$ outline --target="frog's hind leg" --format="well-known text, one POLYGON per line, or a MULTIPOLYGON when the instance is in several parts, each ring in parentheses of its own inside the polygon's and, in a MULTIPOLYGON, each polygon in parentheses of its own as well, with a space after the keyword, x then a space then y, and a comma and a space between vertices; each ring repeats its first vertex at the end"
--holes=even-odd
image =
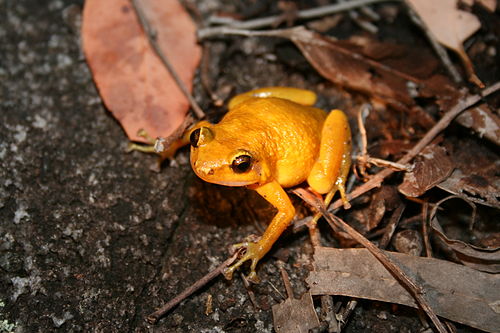
MULTIPOLYGON (((323 126, 322 131, 319 156, 312 169, 308 178, 308 182, 312 189, 321 194, 327 193, 325 200, 325 205, 328 205, 337 191, 339 191, 345 208, 349 208, 350 206, 345 193, 345 189, 346 179, 350 169, 351 161, 351 135, 348 120, 345 114, 339 110, 332 110, 328 115, 323 126)), ((322 216, 318 214, 313 218, 313 224, 322 216)))
POLYGON ((307 106, 311 106, 315 104, 317 97, 315 93, 309 90, 302 89, 298 88, 286 87, 265 87, 263 88, 255 89, 248 92, 237 95, 231 99, 228 105, 229 109, 231 109, 237 105, 249 99, 254 98, 267 98, 272 97, 285 99, 299 104, 307 106))

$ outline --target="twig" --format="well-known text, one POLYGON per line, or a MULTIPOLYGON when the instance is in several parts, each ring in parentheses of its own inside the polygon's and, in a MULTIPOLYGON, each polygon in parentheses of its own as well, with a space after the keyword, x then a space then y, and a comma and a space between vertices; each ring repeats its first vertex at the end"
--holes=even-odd
POLYGON ((235 261, 238 256, 240 251, 236 251, 231 257, 226 260, 215 269, 210 272, 190 286, 183 291, 167 303, 154 312, 147 316, 146 319, 150 324, 155 324, 158 320, 161 317, 174 307, 195 292, 205 285, 210 281, 220 274, 222 274, 225 268, 230 265, 235 261))
POLYGON ((328 212, 321 201, 305 189, 300 188, 293 191, 307 203, 317 209, 327 221, 332 228, 341 228, 360 244, 370 251, 371 254, 379 260, 384 266, 412 295, 417 303, 427 314, 432 321, 439 332, 446 333, 446 329, 423 296, 424 292, 420 286, 415 283, 412 279, 383 252, 352 227, 339 218, 328 212))
POLYGON ((337 319, 339 323, 339 332, 341 332, 343 327, 347 324, 347 320, 356 307, 358 303, 358 301, 357 300, 353 298, 348 301, 344 310, 338 313, 337 319))
POLYGON ((255 294, 252 289, 251 286, 250 282, 248 280, 244 275, 245 274, 240 273, 240 276, 243 282, 245 288, 248 294, 250 300, 254 308, 254 309, 258 310, 259 308, 255 294))
POLYGON ((175 81, 182 92, 188 100, 197 118, 201 119, 205 117, 205 114, 193 97, 184 83, 180 78, 172 65, 161 49, 156 40, 156 32, 152 28, 142 10, 142 9, 136 0, 130 0, 136 14, 144 30, 150 44, 153 49, 164 65, 168 70, 172 77, 175 81))
POLYGON ((421 19, 416 12, 412 7, 409 2, 406 2, 409 15, 412 21, 421 28, 427 37, 431 45, 455 83, 459 83, 463 81, 459 73, 452 63, 446 50, 436 39, 433 34, 427 26, 421 19))
MULTIPOLYGON (((478 102, 483 98, 499 90, 500 88, 500 82, 497 82, 492 85, 482 90, 480 94, 471 95, 459 101, 447 112, 443 116, 427 133, 415 146, 400 159, 397 162, 401 164, 407 164, 416 156, 442 131, 449 125, 454 118, 464 111, 478 102)), ((394 171, 390 169, 385 169, 374 175, 368 182, 367 182, 355 189, 347 195, 348 199, 351 200, 369 191, 374 188, 379 187, 384 179, 393 173, 394 171)), ((330 211, 341 207, 343 204, 341 199, 339 199, 329 206, 330 211)))
POLYGON ((385 231, 379 243, 379 248, 384 249, 387 247, 398 224, 400 220, 406 206, 404 203, 401 203, 392 214, 390 220, 388 224, 385 228, 385 231))
POLYGON ((357 158, 357 167, 355 170, 359 169, 360 176, 364 178, 366 176, 367 156, 368 158, 367 147, 368 143, 366 129, 364 123, 371 110, 370 104, 363 104, 359 109, 357 116, 357 120, 360 139, 359 138, 360 154, 357 158))
POLYGON ((328 332, 331 333, 336 332, 340 332, 339 323, 336 317, 337 316, 334 310, 333 297, 330 295, 322 295, 320 299, 321 303, 321 313, 320 311, 321 318, 321 322, 326 322, 328 326, 328 332))
POLYGON ((279 302, 286 300, 286 298, 277 288, 272 282, 268 280, 267 282, 281 298, 281 301, 279 302))
POLYGON ((428 222, 428 211, 429 203, 425 202, 422 207, 422 234, 426 253, 426 257, 432 258, 432 250, 430 241, 429 237, 428 222))
POLYGON ((296 298, 294 296, 293 288, 292 288, 288 274, 284 268, 284 267, 281 266, 279 267, 282 278, 284 284, 288 299, 292 299, 296 298))
MULTIPOLYGON (((355 0, 347 2, 303 10, 297 12, 297 19, 310 19, 324 16, 372 4, 391 1, 394 2, 399 2, 402 0, 355 0)), ((233 23, 229 23, 227 26, 211 28, 206 28, 198 30, 198 35, 199 41, 209 37, 217 36, 221 34, 221 29, 228 28, 228 27, 242 29, 256 29, 271 26, 281 17, 277 15, 246 21, 234 21, 233 23)))
POLYGON ((380 167, 384 167, 391 168, 396 171, 404 171, 408 172, 412 171, 412 167, 408 165, 381 159, 368 156, 366 159, 366 163, 380 167))
MULTIPOLYGON (((360 18, 360 14, 355 10, 349 10, 348 13, 349 17, 361 28, 373 34, 377 34, 378 30, 377 26, 368 21, 364 20, 360 18)), ((337 2, 341 3, 345 3, 348 1, 344 0, 340 0, 337 2)))
POLYGON ((360 10, 364 15, 368 17, 372 20, 375 21, 379 21, 381 18, 381 16, 375 11, 370 7, 364 6, 365 7, 361 7, 360 10))
POLYGON ((202 48, 202 54, 200 70, 200 77, 201 83, 206 92, 209 96, 213 103, 217 106, 222 106, 223 102, 221 98, 215 94, 211 87, 212 86, 211 82, 210 71, 210 53, 211 55, 210 45, 207 46, 208 42, 204 42, 202 48))

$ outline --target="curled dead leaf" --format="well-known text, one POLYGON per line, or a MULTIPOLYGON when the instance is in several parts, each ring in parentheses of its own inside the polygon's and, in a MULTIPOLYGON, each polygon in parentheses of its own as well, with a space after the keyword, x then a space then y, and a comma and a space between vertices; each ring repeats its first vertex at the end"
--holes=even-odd
POLYGON ((491 273, 500 273, 500 247, 483 248, 475 246, 459 240, 449 238, 444 232, 439 222, 436 214, 439 204, 434 207, 431 213, 430 220, 430 225, 434 233, 446 248, 448 248, 454 255, 456 260, 474 269, 491 273))
POLYGON ((403 194, 410 197, 416 197, 420 196, 436 185, 440 183, 450 175, 454 167, 452 159, 447 154, 445 148, 435 145, 429 145, 415 158, 414 169, 410 172, 406 172, 404 178, 403 183, 399 185, 398 189, 403 194))

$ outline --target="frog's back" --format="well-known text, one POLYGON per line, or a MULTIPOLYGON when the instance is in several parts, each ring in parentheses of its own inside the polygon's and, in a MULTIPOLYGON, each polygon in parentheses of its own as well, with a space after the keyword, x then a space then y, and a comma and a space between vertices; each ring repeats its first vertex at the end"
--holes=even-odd
POLYGON ((321 140, 321 132, 323 123, 326 117, 325 111, 314 107, 301 105, 285 99, 269 97, 271 98, 252 98, 232 108, 219 124, 228 130, 236 134, 242 143, 248 145, 248 149, 264 152, 265 157, 275 168, 276 177, 279 183, 285 187, 297 185, 306 179, 317 157, 321 140))

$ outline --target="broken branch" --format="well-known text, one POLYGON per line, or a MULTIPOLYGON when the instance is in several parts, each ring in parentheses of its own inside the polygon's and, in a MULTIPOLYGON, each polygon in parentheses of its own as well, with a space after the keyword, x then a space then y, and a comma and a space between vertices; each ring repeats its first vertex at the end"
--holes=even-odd
POLYGON ((237 250, 231 257, 226 260, 215 269, 210 272, 190 286, 183 291, 167 303, 161 307, 157 310, 146 317, 146 321, 152 324, 154 324, 165 314, 185 299, 205 285, 210 281, 220 274, 222 274, 225 268, 232 264, 236 259, 240 253, 237 250))

